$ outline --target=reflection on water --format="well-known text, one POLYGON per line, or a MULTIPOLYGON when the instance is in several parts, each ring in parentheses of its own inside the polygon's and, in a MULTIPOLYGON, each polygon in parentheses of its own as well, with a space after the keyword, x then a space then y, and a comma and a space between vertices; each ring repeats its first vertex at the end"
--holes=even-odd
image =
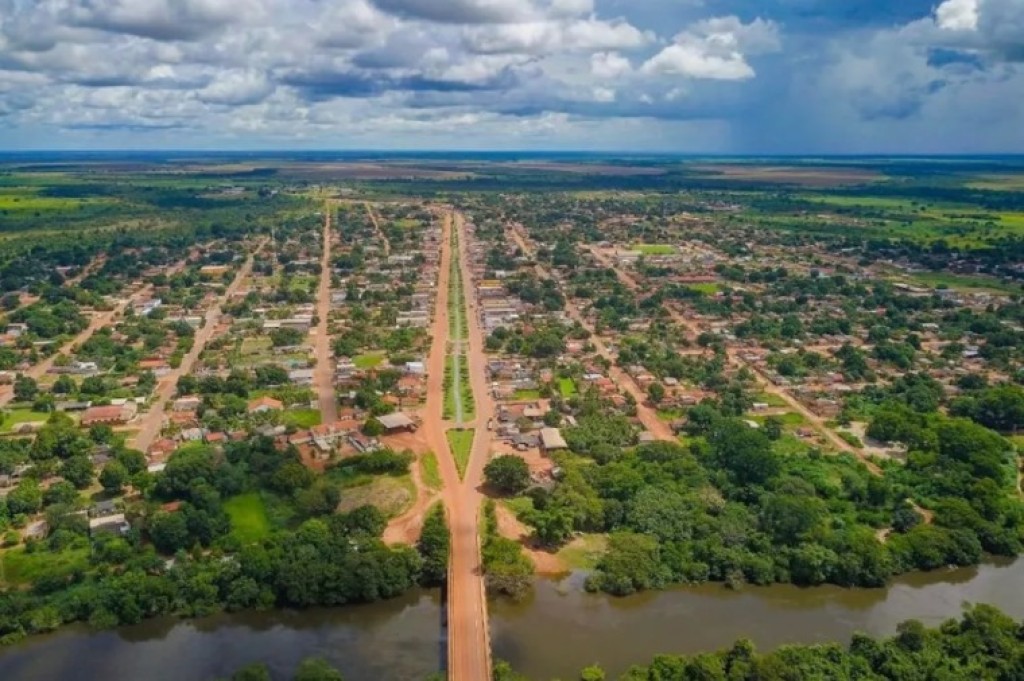
POLYGON ((1018 619, 1024 619, 1024 560, 986 564, 980 567, 915 574, 899 579, 886 589, 801 588, 785 585, 729 591, 717 583, 650 593, 620 599, 582 592, 579 574, 561 582, 539 581, 531 598, 520 604, 497 602, 491 604, 491 631, 495 657, 509 660, 517 669, 540 681, 554 677, 573 678, 581 667, 597 662, 607 669, 611 678, 659 653, 690 653, 726 647, 741 636, 752 639, 759 648, 768 649, 787 643, 846 642, 855 630, 877 635, 893 634, 898 623, 914 617, 932 625, 960 614, 964 602, 994 604, 1018 619))
MULTIPOLYGON (((892 634, 899 622, 914 617, 932 625, 960 613, 963 602, 995 604, 1019 620, 1024 617, 1024 563, 1024 559, 964 569, 911 575, 884 589, 799 588, 782 585, 731 592, 717 584, 655 592, 620 599, 583 592, 580 574, 559 582, 539 581, 531 597, 522 603, 495 602, 490 605, 494 656, 506 659, 533 679, 574 678, 579 668, 598 661, 614 678, 630 665, 646 662, 659 652, 689 653, 726 647, 739 637, 749 637, 762 649, 798 642, 847 641, 855 630, 878 635, 892 634)), ((186 622, 165 618, 105 633, 75 627, 0 650, 0 680, 111 681, 142 679, 149 681, 186 681, 224 678, 254 660, 268 663, 275 678, 288 678, 301 659, 313 655, 325 657, 341 670, 348 681, 418 681, 439 668, 441 650, 439 597, 436 592, 413 592, 402 598, 372 605, 302 611, 224 615, 186 622)))
POLYGON ((440 607, 437 593, 420 591, 389 601, 367 605, 288 612, 231 614, 189 621, 162 618, 114 631, 94 632, 79 626, 0 650, 0 680, 108 681, 143 679, 150 681, 184 681, 226 678, 239 668, 254 661, 267 662, 275 678, 289 678, 302 658, 321 655, 340 669, 347 681, 405 681, 422 678, 439 669, 440 607))

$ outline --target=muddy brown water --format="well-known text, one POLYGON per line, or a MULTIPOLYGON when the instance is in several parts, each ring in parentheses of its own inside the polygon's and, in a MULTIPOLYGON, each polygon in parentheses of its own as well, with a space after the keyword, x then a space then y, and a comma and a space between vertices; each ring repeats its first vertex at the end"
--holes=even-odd
POLYGON ((960 614, 964 603, 993 603, 1018 620, 1024 619, 1024 558, 1013 561, 993 562, 974 568, 935 571, 904 576, 883 589, 801 588, 785 585, 730 591, 718 584, 679 588, 616 599, 581 591, 582 576, 576 575, 559 582, 539 581, 531 598, 521 604, 491 603, 491 632, 494 657, 510 661, 516 669, 538 681, 577 678, 578 671, 587 664, 600 663, 613 679, 633 665, 648 662, 658 653, 691 653, 725 648, 741 637, 750 638, 761 651, 792 643, 847 642, 856 630, 875 635, 892 635, 901 621, 914 618, 933 625, 960 614))
POLYGON ((440 593, 417 591, 389 601, 330 609, 221 615, 189 621, 161 618, 112 631, 96 632, 77 626, 0 649, 0 679, 7 681, 195 681, 230 677, 238 669, 257 660, 268 664, 274 679, 290 679, 300 660, 312 656, 324 657, 342 671, 345 680, 420 681, 440 667, 440 593))
MULTIPOLYGON (((914 617, 932 625, 959 614, 964 603, 992 603, 1019 620, 1024 618, 1024 559, 990 563, 974 568, 921 573, 898 579, 889 587, 877 590, 778 586, 730 591, 716 584, 654 592, 622 599, 582 592, 582 576, 574 575, 560 581, 538 580, 532 596, 524 603, 492 602, 490 608, 494 657, 505 659, 536 681, 576 678, 579 668, 595 662, 602 664, 613 679, 633 664, 643 663, 659 653, 689 653, 726 647, 739 637, 750 637, 762 651, 789 643, 847 642, 854 631, 889 636, 900 622, 914 617)), ((340 669, 347 681, 420 681, 440 667, 442 649, 439 593, 416 591, 394 600, 368 605, 290 612, 230 614, 188 621, 163 618, 112 631, 97 632, 76 626, 0 649, 0 679, 74 681, 141 679, 152 681, 186 681, 226 678, 237 669, 256 660, 268 663, 275 679, 288 679, 302 658, 322 655, 340 669)))

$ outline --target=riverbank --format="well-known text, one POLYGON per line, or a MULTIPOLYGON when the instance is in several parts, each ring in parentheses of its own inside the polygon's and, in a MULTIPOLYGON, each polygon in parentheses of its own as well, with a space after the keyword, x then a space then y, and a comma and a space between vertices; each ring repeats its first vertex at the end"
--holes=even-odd
POLYGON ((739 638, 750 638, 760 650, 770 650, 789 643, 847 643, 856 630, 875 636, 891 636, 900 622, 914 618, 932 626, 961 614, 963 602, 993 604, 1017 620, 1024 618, 1024 560, 989 562, 976 567, 911 574, 893 580, 888 587, 877 589, 847 589, 830 586, 801 588, 790 585, 745 588, 734 592, 718 584, 676 588, 617 598, 583 592, 581 572, 560 580, 537 579, 532 594, 522 603, 499 601, 491 603, 493 657, 510 661, 515 669, 530 678, 574 678, 581 668, 598 662, 608 673, 608 678, 616 678, 633 664, 641 664, 662 653, 687 654, 729 647, 739 638))
POLYGON ((204 681, 215 678, 226 678, 245 665, 259 661, 267 664, 274 678, 288 678, 302 659, 313 656, 325 658, 349 680, 409 681, 423 679, 441 667, 441 609, 439 590, 416 590, 391 600, 333 608, 312 608, 307 610, 234 613, 192 620, 163 617, 109 631, 96 631, 77 624, 0 649, 0 678, 88 681, 106 679, 146 679, 150 681, 204 681))

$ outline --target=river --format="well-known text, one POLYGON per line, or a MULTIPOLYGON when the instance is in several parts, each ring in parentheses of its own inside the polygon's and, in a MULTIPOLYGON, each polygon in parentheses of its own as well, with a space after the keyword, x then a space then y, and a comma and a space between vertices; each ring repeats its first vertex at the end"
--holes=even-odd
POLYGON ((738 638, 748 637, 763 651, 789 643, 847 642, 855 630, 875 635, 892 635, 900 621, 916 618, 932 626, 961 613, 963 603, 993 603, 1018 620, 1024 619, 1024 558, 968 568, 912 574, 898 579, 885 589, 800 588, 782 584, 731 591, 716 583, 618 598, 582 592, 582 576, 576 575, 560 582, 538 581, 532 597, 522 603, 497 602, 491 604, 491 632, 494 657, 507 660, 532 679, 575 678, 580 668, 599 662, 614 679, 631 665, 647 662, 659 653, 690 653, 725 648, 738 638))
MULTIPOLYGON (((1017 619, 1024 619, 1024 558, 964 569, 919 573, 901 578, 885 589, 798 588, 790 586, 750 587, 734 593, 715 583, 619 598, 583 593, 579 574, 560 581, 538 580, 533 595, 524 603, 495 602, 491 603, 491 630, 495 658, 504 658, 535 681, 574 677, 580 668, 597 661, 609 671, 609 679, 659 653, 688 653, 726 647, 739 637, 750 637, 761 650, 788 643, 847 642, 854 631, 889 636, 904 619, 916 618, 933 625, 960 614, 963 602, 995 604, 1017 619)), ((347 681, 419 681, 440 667, 440 602, 437 592, 414 591, 398 599, 369 605, 302 611, 222 615, 190 621, 162 618, 104 633, 73 627, 0 650, 0 678, 6 680, 103 681, 144 678, 148 681, 198 681, 225 677, 254 660, 268 663, 275 679, 288 679, 301 658, 322 655, 342 671, 347 681)))
POLYGON ((113 631, 97 632, 75 626, 49 635, 34 637, 0 651, 0 679, 7 681, 35 680, 58 681, 196 681, 230 677, 235 670, 257 660, 267 663, 274 679, 290 679, 301 659, 321 655, 341 670, 346 680, 419 681, 440 668, 440 605, 438 592, 415 591, 390 601, 330 609, 221 615, 189 621, 161 618, 113 631))

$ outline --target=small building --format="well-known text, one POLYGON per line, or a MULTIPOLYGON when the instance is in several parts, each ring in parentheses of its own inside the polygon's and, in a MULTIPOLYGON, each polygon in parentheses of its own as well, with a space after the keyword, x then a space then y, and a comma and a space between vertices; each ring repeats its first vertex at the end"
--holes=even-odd
POLYGON ((545 427, 540 430, 540 434, 541 444, 543 451, 548 452, 562 450, 569 448, 567 444, 558 428, 550 427, 545 427))
POLYGON ((385 429, 385 432, 391 433, 399 431, 414 431, 417 427, 417 423, 405 413, 395 412, 377 417, 377 419, 385 429))
POLYGON ((201 276, 209 278, 221 278, 231 269, 225 265, 207 265, 200 268, 199 272, 201 276))
POLYGON ((116 513, 107 515, 90 518, 89 524, 90 534, 94 535, 100 533, 112 533, 122 535, 126 534, 131 528, 130 522, 128 522, 124 513, 116 513))
POLYGON ((306 386, 312 385, 314 378, 314 370, 310 369, 296 369, 289 372, 289 381, 295 385, 306 386))
POLYGON ((184 396, 175 400, 172 404, 172 411, 179 412, 194 412, 202 405, 202 398, 198 396, 184 396))
POLYGON ((270 411, 279 411, 283 409, 283 402, 268 396, 263 396, 248 403, 247 411, 251 414, 256 413, 264 413, 270 411))
POLYGON ((121 405, 114 405, 91 407, 83 413, 80 423, 84 428, 94 425, 118 425, 128 423, 136 416, 138 408, 136 403, 131 401, 121 405))

